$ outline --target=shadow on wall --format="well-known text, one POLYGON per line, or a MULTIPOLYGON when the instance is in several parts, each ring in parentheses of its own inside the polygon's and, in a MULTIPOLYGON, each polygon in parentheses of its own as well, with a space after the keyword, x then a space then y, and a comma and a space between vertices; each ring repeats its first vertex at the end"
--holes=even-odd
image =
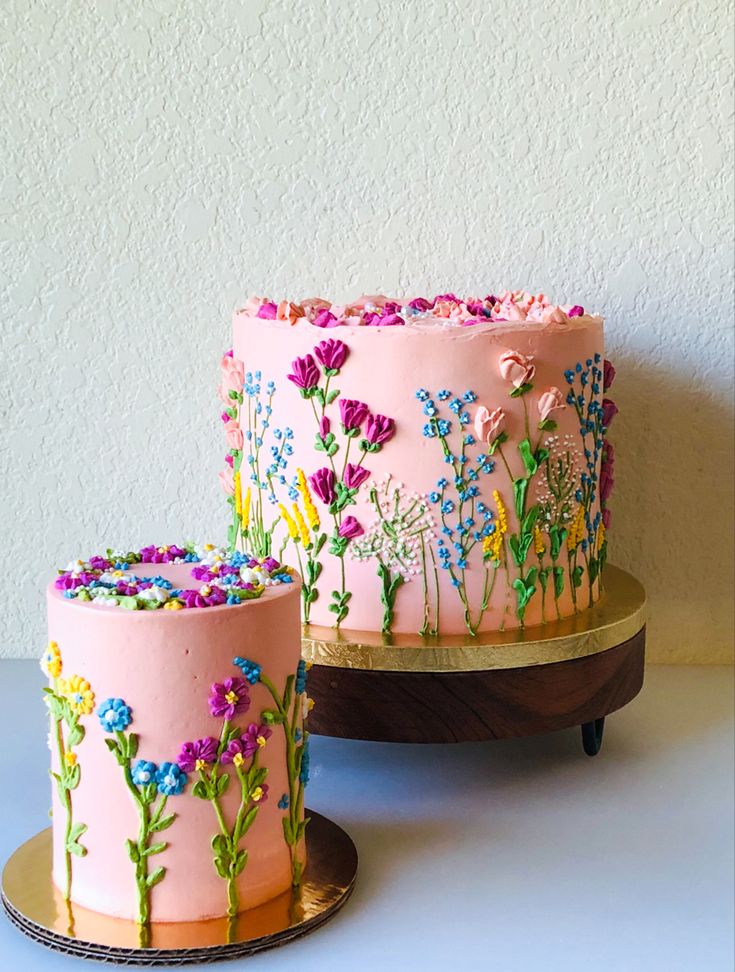
POLYGON ((683 371, 676 373, 652 362, 650 352, 643 359, 610 352, 618 373, 610 393, 620 408, 609 432, 616 451, 615 488, 610 503, 612 519, 610 560, 636 575, 645 585, 649 598, 648 659, 655 661, 722 663, 733 662, 733 419, 731 389, 719 387, 714 377, 711 385, 694 386, 683 371))

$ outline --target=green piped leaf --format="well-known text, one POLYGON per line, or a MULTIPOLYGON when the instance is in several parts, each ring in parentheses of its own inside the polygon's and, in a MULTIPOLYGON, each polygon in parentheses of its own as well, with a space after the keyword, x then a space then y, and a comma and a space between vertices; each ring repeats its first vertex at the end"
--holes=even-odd
POLYGON ((151 845, 143 849, 142 856, 146 857, 161 853, 167 848, 168 844, 165 842, 159 842, 151 845))
POLYGON ((174 821, 176 817, 176 813, 172 813, 162 818, 150 827, 150 833, 159 832, 168 829, 174 821))
POLYGON ((501 431, 497 437, 493 441, 490 445, 488 451, 488 453, 491 457, 499 447, 508 440, 508 435, 505 431, 501 431))
POLYGON ((164 877, 166 872, 166 868, 162 866, 159 866, 145 878, 145 883, 147 888, 150 889, 160 882, 164 877))
POLYGON ((227 790, 230 782, 230 778, 229 774, 224 774, 218 777, 215 785, 216 789, 216 795, 219 797, 223 795, 227 790))
POLYGON ((524 464, 528 476, 530 477, 536 473, 538 466, 532 451, 530 442, 528 438, 524 438, 518 445, 518 450, 524 464))
POLYGON ((572 572, 572 581, 575 588, 579 588, 582 583, 583 572, 583 568, 581 565, 577 565, 572 572))
POLYGON ((522 396, 533 389, 533 385, 529 383, 525 383, 520 386, 512 389, 508 395, 512 398, 516 398, 522 396))
POLYGON ((564 569, 560 566, 555 566, 553 572, 555 597, 558 598, 562 593, 564 589, 564 569))
POLYGON ((130 859, 134 864, 138 864, 140 861, 140 853, 137 844, 128 838, 125 842, 127 852, 130 859))
POLYGON ((192 789, 192 794, 196 797, 202 799, 209 800, 210 798, 209 786, 205 781, 200 779, 201 780, 196 781, 192 789))
POLYGON ((520 478, 513 481, 514 503, 516 514, 519 520, 523 520, 525 506, 526 496, 528 485, 528 478, 520 478))
POLYGON ((555 431, 558 427, 557 422, 552 419, 547 418, 538 423, 538 429, 541 431, 555 431))

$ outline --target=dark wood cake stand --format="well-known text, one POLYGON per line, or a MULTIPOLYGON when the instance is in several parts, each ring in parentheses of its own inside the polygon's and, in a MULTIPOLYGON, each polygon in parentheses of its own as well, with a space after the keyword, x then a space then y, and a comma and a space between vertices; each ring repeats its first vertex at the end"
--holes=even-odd
POLYGON ((424 638, 401 635, 386 637, 369 633, 304 626, 303 656, 312 663, 308 690, 316 705, 309 718, 309 730, 316 734, 375 741, 442 743, 486 740, 522 736, 581 726, 584 752, 593 757, 600 749, 606 716, 629 702, 640 691, 643 682, 645 639, 645 592, 637 580, 617 567, 607 566, 603 578, 604 594, 592 608, 558 622, 524 630, 480 635, 475 639, 462 637, 424 638))

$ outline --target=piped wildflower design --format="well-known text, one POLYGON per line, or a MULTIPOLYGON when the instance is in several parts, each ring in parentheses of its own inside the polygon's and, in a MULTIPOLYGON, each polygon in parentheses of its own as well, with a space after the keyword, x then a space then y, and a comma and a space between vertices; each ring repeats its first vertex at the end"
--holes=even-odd
POLYGON ((63 891, 66 903, 70 902, 73 872, 72 856, 83 857, 88 852, 80 840, 88 827, 83 823, 73 821, 73 792, 79 785, 81 777, 81 768, 76 750, 85 738, 85 728, 81 722, 82 717, 90 715, 94 710, 95 697, 89 682, 76 674, 67 679, 62 677, 63 662, 59 646, 56 641, 50 641, 41 660, 41 668, 50 680, 51 685, 44 688, 44 700, 49 711, 51 723, 51 740, 55 744, 58 763, 58 772, 51 770, 50 773, 56 784, 58 796, 65 813, 64 842, 65 880, 63 891))
POLYGON ((288 784, 288 793, 281 796, 277 806, 286 812, 282 819, 285 842, 288 846, 291 860, 293 886, 298 887, 301 883, 303 863, 297 852, 310 818, 301 819, 303 815, 304 790, 309 778, 309 755, 308 744, 309 734, 305 728, 305 719, 313 704, 306 694, 307 666, 303 660, 299 661, 296 674, 288 676, 283 693, 279 692, 275 685, 263 672, 259 664, 238 656, 233 661, 250 685, 262 684, 273 698, 274 708, 263 712, 262 719, 266 725, 281 725, 285 737, 288 784))
POLYGON ((165 841, 151 842, 152 836, 169 828, 177 817, 176 813, 164 814, 169 797, 181 794, 187 785, 188 777, 175 762, 166 761, 158 765, 145 759, 137 759, 139 739, 135 732, 126 732, 133 720, 131 707, 121 698, 107 698, 98 708, 97 715, 103 730, 114 738, 105 738, 106 745, 122 769, 125 783, 138 813, 140 826, 137 838, 126 839, 126 851, 135 868, 135 881, 137 892, 137 922, 141 930, 141 942, 145 945, 149 937, 149 926, 151 919, 151 889, 165 878, 166 868, 161 865, 149 871, 149 858, 165 851, 168 845, 165 841))

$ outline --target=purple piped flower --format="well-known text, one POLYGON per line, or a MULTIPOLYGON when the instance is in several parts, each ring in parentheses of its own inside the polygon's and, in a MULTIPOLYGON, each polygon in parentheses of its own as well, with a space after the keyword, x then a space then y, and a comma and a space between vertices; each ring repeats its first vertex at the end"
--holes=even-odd
POLYGON ((365 531, 357 519, 350 515, 345 517, 338 530, 338 535, 346 539, 350 540, 363 535, 365 531))
POLYGON ((265 558, 262 562, 262 568, 270 574, 272 574, 277 571, 280 567, 280 562, 274 558, 269 556, 265 558))
POLYGON ((444 302, 450 302, 459 303, 460 299, 455 294, 451 293, 446 294, 438 295, 434 298, 434 304, 439 301, 444 302))
POLYGON ((345 467, 344 476, 344 484, 349 489, 357 489, 369 478, 370 474, 369 470, 358 464, 347 463, 345 467))
POLYGON ((395 431, 395 425, 394 420, 385 416, 380 414, 374 415, 369 413, 367 419, 365 430, 365 438, 370 446, 381 446, 393 436, 395 431))
POLYGON ((609 465, 603 464, 601 467, 599 483, 600 499, 603 504, 609 499, 614 487, 614 479, 611 475, 612 471, 609 465))
POLYGON ((323 441, 330 432, 331 424, 330 419, 325 415, 319 420, 319 435, 323 441))
POLYGON ((83 571, 78 576, 73 576, 68 572, 64 572, 56 578, 54 585, 56 589, 63 590, 73 590, 81 586, 87 586, 93 581, 97 579, 94 573, 83 571))
POLYGON ((306 356, 297 358, 292 362, 292 373, 287 376, 289 380, 302 390, 302 394, 312 392, 318 385, 320 378, 320 373, 312 355, 308 353, 306 356))
POLYGON ((328 374, 336 374, 344 364, 348 354, 348 348, 341 340, 335 339, 328 339, 319 343, 314 349, 314 355, 319 362, 328 374))
POLYGON ((278 307, 276 303, 270 302, 264 302, 259 308, 256 316, 261 319, 265 319, 272 320, 276 319, 278 307))
POLYGON ((583 316, 584 314, 584 308, 579 305, 575 305, 566 313, 569 318, 583 316))
POLYGON ((185 772, 200 771, 205 764, 213 764, 217 758, 218 740, 211 736, 190 742, 185 742, 182 746, 181 751, 176 761, 181 770, 185 772))
POLYGON ((227 464, 232 468, 234 468, 234 456, 228 453, 225 457, 224 461, 227 464))
POLYGON ((616 370, 613 364, 605 358, 603 366, 603 391, 607 391, 613 384, 616 374, 616 370))
POLYGON ((605 428, 609 428, 612 421, 615 416, 619 411, 613 400, 606 398, 604 398, 602 402, 602 423, 605 428))
POLYGON ((380 317, 377 323, 381 326, 397 326, 404 325, 404 320, 398 313, 391 313, 380 317))
POLYGON ((140 554, 142 563, 152 563, 156 564, 167 563, 186 557, 186 551, 177 545, 161 546, 150 545, 141 549, 140 554))
POLYGON ((187 608, 199 608, 217 606, 226 603, 227 598, 226 594, 220 587, 214 586, 205 586, 197 590, 191 589, 183 590, 179 596, 187 608))
POLYGON ((358 430, 369 414, 369 407, 364 403, 357 400, 347 399, 339 399, 339 404, 342 426, 345 433, 358 430))
POLYGON ((488 310, 487 315, 485 305, 479 301, 475 301, 467 304, 467 311, 475 317, 484 317, 490 314, 488 310))
POLYGON ((434 302, 421 297, 417 297, 410 301, 408 305, 409 308, 423 312, 431 310, 434 306, 434 302))
POLYGON ((602 521, 605 528, 607 530, 609 529, 611 521, 611 511, 608 507, 602 510, 602 521))
POLYGON ((318 312, 313 322, 314 325, 321 328, 329 328, 338 326, 339 322, 337 317, 326 308, 318 312))
POLYGON ((327 467, 323 467, 309 477, 309 481, 314 491, 320 500, 327 505, 331 505, 334 501, 336 497, 335 488, 335 475, 333 471, 327 467))
POLYGON ((226 678, 223 683, 216 683, 212 684, 208 701, 211 714, 216 717, 220 717, 230 720, 237 714, 246 712, 250 707, 249 684, 244 678, 237 676, 226 678))
POLYGON ((106 571, 112 566, 111 562, 106 558, 98 556, 93 556, 88 560, 89 565, 92 569, 106 571))

